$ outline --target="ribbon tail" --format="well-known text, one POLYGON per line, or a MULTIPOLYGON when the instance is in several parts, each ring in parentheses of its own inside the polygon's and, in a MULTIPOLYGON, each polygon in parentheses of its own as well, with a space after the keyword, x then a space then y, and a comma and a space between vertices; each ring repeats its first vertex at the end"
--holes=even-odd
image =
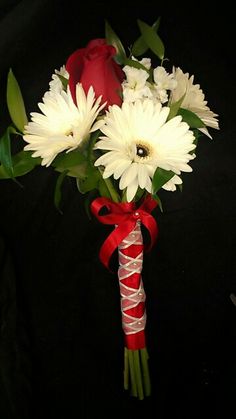
POLYGON ((99 256, 101 261, 107 269, 111 270, 110 269, 109 265, 111 257, 114 252, 118 247, 120 244, 133 229, 135 225, 136 221, 137 220, 130 220, 125 223, 126 224, 121 224, 116 227, 115 228, 106 239, 102 245, 100 249, 100 251, 99 256))
POLYGON ((157 224, 155 220, 151 215, 147 214, 142 219, 142 223, 147 229, 149 233, 150 237, 150 242, 148 246, 145 245, 145 251, 148 252, 149 252, 154 245, 156 241, 158 233, 158 228, 157 224))

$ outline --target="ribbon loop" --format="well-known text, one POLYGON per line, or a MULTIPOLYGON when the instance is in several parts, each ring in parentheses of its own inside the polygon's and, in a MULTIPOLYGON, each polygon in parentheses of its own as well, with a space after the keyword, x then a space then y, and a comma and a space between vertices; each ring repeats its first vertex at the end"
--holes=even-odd
POLYGON ((116 227, 105 240, 101 247, 99 255, 102 263, 109 269, 110 259, 113 253, 118 247, 120 244, 134 228, 138 220, 147 228, 150 236, 150 242, 149 247, 145 246, 145 250, 149 251, 153 246, 157 237, 158 231, 157 223, 151 213, 152 210, 157 206, 157 202, 148 194, 141 205, 137 208, 135 202, 116 203, 104 197, 96 198, 91 204, 91 211, 101 223, 109 225, 115 225, 116 227))

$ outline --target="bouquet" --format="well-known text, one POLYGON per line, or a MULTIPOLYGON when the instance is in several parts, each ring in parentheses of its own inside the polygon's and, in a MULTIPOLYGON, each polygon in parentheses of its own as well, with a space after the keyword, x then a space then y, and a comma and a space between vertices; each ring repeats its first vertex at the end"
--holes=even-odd
POLYGON ((31 113, 28 120, 20 87, 11 68, 8 74, 6 94, 9 113, 12 121, 0 140, 0 179, 15 179, 25 175, 39 165, 52 168, 58 173, 54 198, 55 205, 60 211, 61 185, 66 176, 74 177, 79 193, 83 194, 87 208, 102 223, 113 226, 110 234, 102 245, 99 254, 102 262, 109 270, 111 257, 118 250, 119 269, 117 273, 120 287, 122 324, 124 335, 124 388, 130 391, 131 395, 140 399, 151 394, 151 389, 145 333, 146 318, 145 301, 146 297, 142 277, 143 255, 145 250, 150 250, 154 244, 158 233, 158 227, 152 212, 158 205, 162 212, 162 205, 158 194, 161 189, 172 192, 182 187, 182 173, 191 172, 191 161, 195 159, 198 141, 202 135, 212 138, 207 128, 219 129, 217 115, 209 109, 200 85, 194 83, 194 76, 173 65, 166 59, 164 45, 158 33, 160 22, 160 17, 151 25, 137 19, 140 35, 129 48, 125 48, 121 41, 108 22, 105 23, 105 38, 93 39, 70 55, 64 64, 53 74, 42 100, 38 105, 40 111, 31 113), (15 143, 23 147, 16 154, 11 151, 15 143), (143 243, 143 228, 148 233, 149 243, 143 243), (145 54, 150 51, 152 59, 145 54))

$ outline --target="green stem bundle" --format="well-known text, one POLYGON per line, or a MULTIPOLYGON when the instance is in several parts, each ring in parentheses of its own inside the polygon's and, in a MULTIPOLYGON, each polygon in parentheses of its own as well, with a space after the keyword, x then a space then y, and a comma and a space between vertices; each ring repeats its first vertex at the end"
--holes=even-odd
POLYGON ((131 350, 124 347, 124 390, 130 390, 131 395, 138 398, 139 400, 143 400, 145 396, 150 396, 151 392, 151 384, 149 372, 148 361, 148 354, 146 348, 135 350, 131 350))

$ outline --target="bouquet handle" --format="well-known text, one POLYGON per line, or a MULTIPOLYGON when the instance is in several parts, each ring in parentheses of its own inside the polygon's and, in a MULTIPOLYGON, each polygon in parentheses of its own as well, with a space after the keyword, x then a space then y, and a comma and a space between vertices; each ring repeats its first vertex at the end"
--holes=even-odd
POLYGON ((119 254, 119 261, 118 276, 120 289, 121 303, 122 325, 124 336, 124 341, 125 345, 124 352, 124 390, 130 390, 132 396, 137 397, 141 400, 146 396, 151 395, 151 385, 148 364, 148 355, 146 347, 145 329, 146 323, 146 314, 145 303, 146 297, 142 279, 143 253, 143 241, 140 221, 138 220, 134 228, 120 244, 118 248, 119 254))

